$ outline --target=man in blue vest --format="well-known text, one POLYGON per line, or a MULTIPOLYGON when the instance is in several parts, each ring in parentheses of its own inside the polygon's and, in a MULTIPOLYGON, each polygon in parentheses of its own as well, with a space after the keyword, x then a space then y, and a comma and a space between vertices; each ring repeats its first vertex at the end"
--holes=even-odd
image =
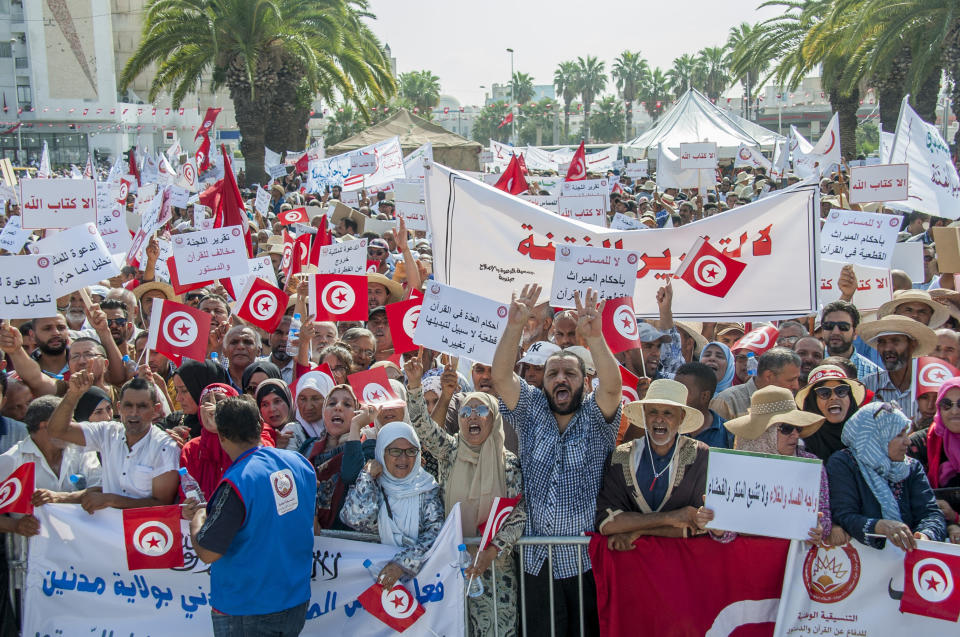
POLYGON ((298 453, 260 446, 260 425, 258 408, 246 398, 229 398, 216 404, 215 420, 222 448, 233 461, 205 509, 189 498, 183 508, 183 517, 189 520, 193 546, 203 562, 210 563, 212 620, 215 636, 226 637, 273 635, 281 637, 298 635, 303 629, 310 592, 316 486, 316 475, 310 463, 298 453))

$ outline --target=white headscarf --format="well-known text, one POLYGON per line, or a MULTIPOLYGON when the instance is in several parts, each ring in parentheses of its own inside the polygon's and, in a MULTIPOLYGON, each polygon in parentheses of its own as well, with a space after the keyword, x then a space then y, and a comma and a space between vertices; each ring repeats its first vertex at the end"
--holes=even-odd
MULTIPOLYGON (((296 389, 295 404, 302 391, 309 389, 316 391, 325 399, 335 384, 329 376, 321 372, 313 371, 305 374, 299 377, 296 383, 296 389)), ((323 423, 322 418, 314 423, 308 421, 299 413, 299 407, 296 407, 296 411, 295 415, 296 419, 301 425, 307 437, 321 437, 325 432, 325 427, 323 423)))
POLYGON ((382 427, 378 435, 375 452, 376 459, 384 469, 377 479, 386 500, 381 504, 378 516, 378 526, 381 543, 396 546, 410 546, 414 544, 419 535, 420 521, 420 494, 438 488, 436 481, 422 466, 419 453, 413 460, 414 467, 405 478, 397 478, 390 474, 384 457, 387 447, 396 440, 402 438, 407 440, 419 450, 421 446, 416 433, 412 426, 403 422, 392 422, 382 427), (389 502, 389 513, 387 508, 389 502))

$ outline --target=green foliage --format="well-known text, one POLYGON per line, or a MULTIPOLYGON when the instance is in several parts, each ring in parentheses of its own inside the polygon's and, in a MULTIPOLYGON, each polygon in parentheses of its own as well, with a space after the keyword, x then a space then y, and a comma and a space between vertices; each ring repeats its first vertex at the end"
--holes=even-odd
POLYGON ((474 122, 472 132, 474 141, 487 145, 491 139, 501 142, 508 142, 511 129, 509 123, 498 129, 498 126, 510 110, 510 106, 501 100, 484 108, 474 122))
POLYGON ((623 141, 623 135, 625 119, 623 104, 612 96, 606 96, 596 103, 594 110, 590 116, 590 128, 593 139, 599 142, 614 142, 623 141))
POLYGON ((404 73, 399 75, 399 95, 418 110, 418 115, 427 119, 431 118, 431 109, 439 104, 440 90, 439 78, 428 70, 423 70, 404 73))
POLYGON ((857 154, 867 156, 876 153, 879 148, 879 128, 875 122, 869 120, 865 120, 857 127, 856 134, 857 154))

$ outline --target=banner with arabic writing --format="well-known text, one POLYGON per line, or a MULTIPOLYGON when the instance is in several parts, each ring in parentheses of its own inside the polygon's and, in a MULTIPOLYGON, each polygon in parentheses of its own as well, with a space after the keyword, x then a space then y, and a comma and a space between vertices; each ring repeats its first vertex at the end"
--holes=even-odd
MULTIPOLYGON (((206 565, 198 559, 191 545, 187 521, 182 522, 186 564, 182 569, 127 570, 120 510, 105 509, 89 515, 79 505, 49 504, 34 510, 41 523, 41 534, 30 539, 22 634, 70 636, 109 635, 195 636, 212 634, 210 580, 206 565)), ((369 558, 378 572, 397 551, 397 547, 317 536, 313 554, 312 593, 303 635, 394 635, 394 631, 362 608, 356 598, 373 584, 373 577, 361 564, 369 558)), ((417 633, 452 637, 464 635, 463 581, 457 562, 461 533, 458 510, 450 515, 418 577, 402 582, 426 611, 416 623, 417 633)))
POLYGON ((340 186, 345 190, 358 190, 365 187, 369 193, 372 188, 386 185, 396 179, 405 177, 404 159, 398 136, 352 151, 324 159, 311 160, 308 165, 307 193, 322 193, 326 187, 340 186), (354 173, 351 167, 351 158, 363 155, 376 155, 376 165, 373 173, 364 175, 354 173))
POLYGON ((427 172, 425 187, 428 219, 434 244, 434 271, 438 281, 505 303, 526 284, 552 281, 556 246, 568 245, 604 247, 633 251, 639 255, 633 299, 638 316, 658 317, 656 292, 677 269, 683 257, 700 236, 708 237, 712 246, 747 265, 729 293, 723 298, 703 294, 679 279, 674 279, 673 317, 696 320, 727 320, 734 317, 787 318, 816 312, 819 206, 816 184, 804 184, 744 206, 678 228, 625 231, 603 228, 566 218, 484 184, 441 165, 435 163, 427 172))

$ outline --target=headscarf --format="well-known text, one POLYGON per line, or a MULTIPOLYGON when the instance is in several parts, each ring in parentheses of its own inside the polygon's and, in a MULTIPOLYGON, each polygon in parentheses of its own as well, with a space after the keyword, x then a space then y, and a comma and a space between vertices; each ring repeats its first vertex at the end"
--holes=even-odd
POLYGON ((898 462, 892 461, 888 454, 888 444, 911 424, 903 413, 897 409, 889 411, 879 403, 874 403, 859 410, 845 423, 841 438, 856 459, 862 476, 881 506, 883 519, 902 521, 898 505, 889 483, 903 481, 909 475, 910 467, 906 459, 898 462))
POLYGON ((74 414, 73 419, 77 422, 84 422, 88 421, 92 414, 103 401, 111 401, 110 395, 104 390, 97 386, 92 386, 80 398, 74 410, 74 414))
POLYGON ((949 390, 960 387, 960 377, 950 379, 942 384, 938 392, 936 400, 937 408, 932 425, 928 431, 927 439, 927 466, 929 480, 932 488, 940 488, 948 483, 952 477, 960 473, 960 434, 952 432, 946 427, 941 416, 939 404, 949 390), (941 462, 942 453, 946 455, 946 460, 941 462))
POLYGON ((280 370, 276 365, 269 361, 265 360, 258 360, 248 365, 242 373, 241 380, 241 386, 245 392, 253 374, 259 371, 265 373, 269 379, 282 379, 280 370))
POLYGON ((293 411, 293 400, 288 386, 282 379, 268 378, 259 385, 255 394, 255 399, 259 408, 261 401, 267 396, 271 394, 275 394, 281 398, 287 405, 292 414, 293 411))
POLYGON ((750 452, 776 455, 780 455, 778 445, 778 427, 772 423, 757 439, 749 440, 745 439, 740 436, 736 436, 734 440, 734 449, 750 452))
MULTIPOLYGON (((209 431, 202 427, 199 436, 189 441, 185 447, 181 456, 181 463, 198 482, 206 498, 211 498, 227 469, 233 462, 223 449, 217 434, 209 431)), ((239 394, 233 387, 225 383, 212 383, 203 389, 198 397, 198 406, 207 394, 214 392, 222 393, 229 397, 235 397, 239 394)))
POLYGON ((423 394, 431 391, 437 394, 438 398, 441 395, 442 389, 441 381, 439 376, 430 376, 432 377, 422 379, 423 394))
POLYGON ((708 347, 713 346, 719 347, 725 356, 727 363, 723 377, 719 380, 715 391, 715 395, 731 386, 735 372, 735 359, 730 349, 723 343, 716 341, 712 341, 702 348, 700 355, 699 362, 703 361, 704 354, 708 347))
MULTIPOLYGON (((301 376, 297 379, 296 388, 296 399, 305 390, 310 389, 318 392, 324 398, 324 402, 334 387, 333 382, 329 376, 320 372, 312 371, 301 376)), ((307 437, 312 438, 323 436, 326 430, 321 417, 318 421, 312 423, 303 418, 297 408, 295 414, 296 419, 301 425, 307 437)))
POLYGON ((458 442, 456 459, 444 488, 444 501, 446 512, 450 511, 457 502, 461 503, 462 532, 468 537, 477 534, 479 524, 486 521, 495 497, 506 497, 504 438, 503 421, 495 397, 481 392, 471 392, 464 397, 461 406, 466 405, 474 398, 489 409, 493 420, 490 434, 480 446, 469 445, 462 434, 458 435, 458 442))
POLYGON ((377 437, 375 453, 376 460, 382 465, 383 471, 377 479, 384 496, 378 515, 378 526, 381 543, 396 546, 412 546, 419 536, 420 520, 420 494, 428 492, 438 487, 436 481, 421 465, 420 453, 414 460, 411 472, 405 478, 396 478, 390 474, 385 461, 385 452, 388 446, 397 439, 404 438, 419 450, 421 446, 416 433, 412 426, 403 422, 391 422, 382 428, 377 437))
MULTIPOLYGON (((200 400, 200 395, 204 388, 213 383, 222 383, 229 384, 230 380, 227 371, 219 363, 210 360, 198 361, 187 359, 182 364, 179 369, 175 372, 181 379, 195 403, 199 406, 200 400)), ((202 429, 198 414, 184 414, 183 424, 189 427, 191 437, 199 436, 202 429)))

